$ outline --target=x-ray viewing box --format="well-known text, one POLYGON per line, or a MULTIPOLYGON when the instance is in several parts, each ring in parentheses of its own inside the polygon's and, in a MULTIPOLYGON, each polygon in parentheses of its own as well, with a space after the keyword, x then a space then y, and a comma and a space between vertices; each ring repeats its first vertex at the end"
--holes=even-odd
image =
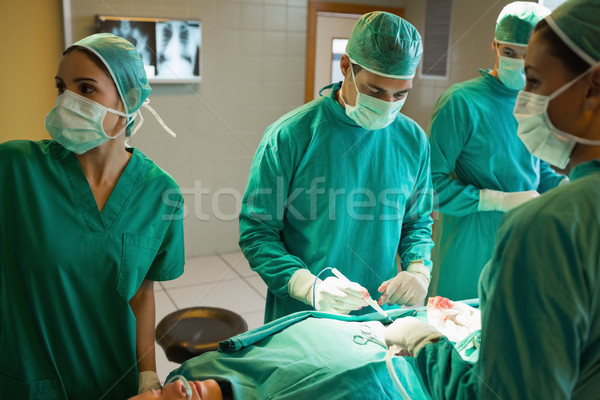
POLYGON ((150 83, 172 83, 176 84, 199 83, 201 79, 201 22, 197 20, 186 20, 151 18, 138 18, 105 16, 95 15, 95 33, 104 32, 112 33, 126 39, 136 46, 142 57, 148 78, 150 83))

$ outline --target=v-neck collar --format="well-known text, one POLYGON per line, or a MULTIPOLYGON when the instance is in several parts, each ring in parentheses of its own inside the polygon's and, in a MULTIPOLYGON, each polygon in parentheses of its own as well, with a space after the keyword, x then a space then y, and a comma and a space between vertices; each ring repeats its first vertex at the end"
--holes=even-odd
POLYGON ((139 179, 144 175, 146 167, 141 161, 141 154, 135 149, 131 149, 132 155, 107 200, 101 212, 98 207, 87 179, 74 153, 65 149, 57 143, 54 144, 57 154, 63 166, 66 179, 68 183, 73 200, 80 213, 81 217, 91 230, 109 232, 126 203, 139 179))

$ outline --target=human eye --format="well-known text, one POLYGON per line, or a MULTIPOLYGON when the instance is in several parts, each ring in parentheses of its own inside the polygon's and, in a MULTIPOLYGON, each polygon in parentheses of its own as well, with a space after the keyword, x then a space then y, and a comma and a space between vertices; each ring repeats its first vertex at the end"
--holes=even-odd
POLYGON ((502 55, 504 56, 513 58, 516 57, 516 52, 513 50, 509 48, 506 47, 502 49, 502 55))
POLYGON ((91 85, 84 83, 83 82, 80 86, 80 93, 85 95, 93 93, 95 90, 95 88, 91 85))
POLYGON ((528 91, 533 90, 539 87, 540 83, 536 78, 531 77, 527 76, 526 79, 526 85, 524 89, 524 90, 528 91))
POLYGON ((55 82, 55 86, 57 90, 59 95, 63 93, 65 90, 65 86, 63 82, 58 80, 56 81, 55 82))

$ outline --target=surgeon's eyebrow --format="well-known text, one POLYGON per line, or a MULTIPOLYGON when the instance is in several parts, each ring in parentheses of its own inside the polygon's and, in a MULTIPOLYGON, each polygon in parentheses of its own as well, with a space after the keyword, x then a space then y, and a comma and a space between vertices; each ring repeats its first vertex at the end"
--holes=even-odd
MULTIPOLYGON (((80 77, 82 78, 76 78, 72 81, 77 82, 86 81, 90 81, 98 83, 98 81, 92 78, 80 77)), ((61 77, 57 76, 55 76, 55 80, 60 81, 64 81, 61 77)))

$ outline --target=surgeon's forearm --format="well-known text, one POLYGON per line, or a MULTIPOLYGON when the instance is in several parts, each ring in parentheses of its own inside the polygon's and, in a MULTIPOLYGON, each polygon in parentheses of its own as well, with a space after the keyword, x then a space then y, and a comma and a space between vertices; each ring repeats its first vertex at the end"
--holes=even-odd
POLYGON ((154 281, 144 280, 138 291, 129 303, 136 319, 136 351, 139 371, 156 371, 155 346, 154 334, 155 318, 154 281))

